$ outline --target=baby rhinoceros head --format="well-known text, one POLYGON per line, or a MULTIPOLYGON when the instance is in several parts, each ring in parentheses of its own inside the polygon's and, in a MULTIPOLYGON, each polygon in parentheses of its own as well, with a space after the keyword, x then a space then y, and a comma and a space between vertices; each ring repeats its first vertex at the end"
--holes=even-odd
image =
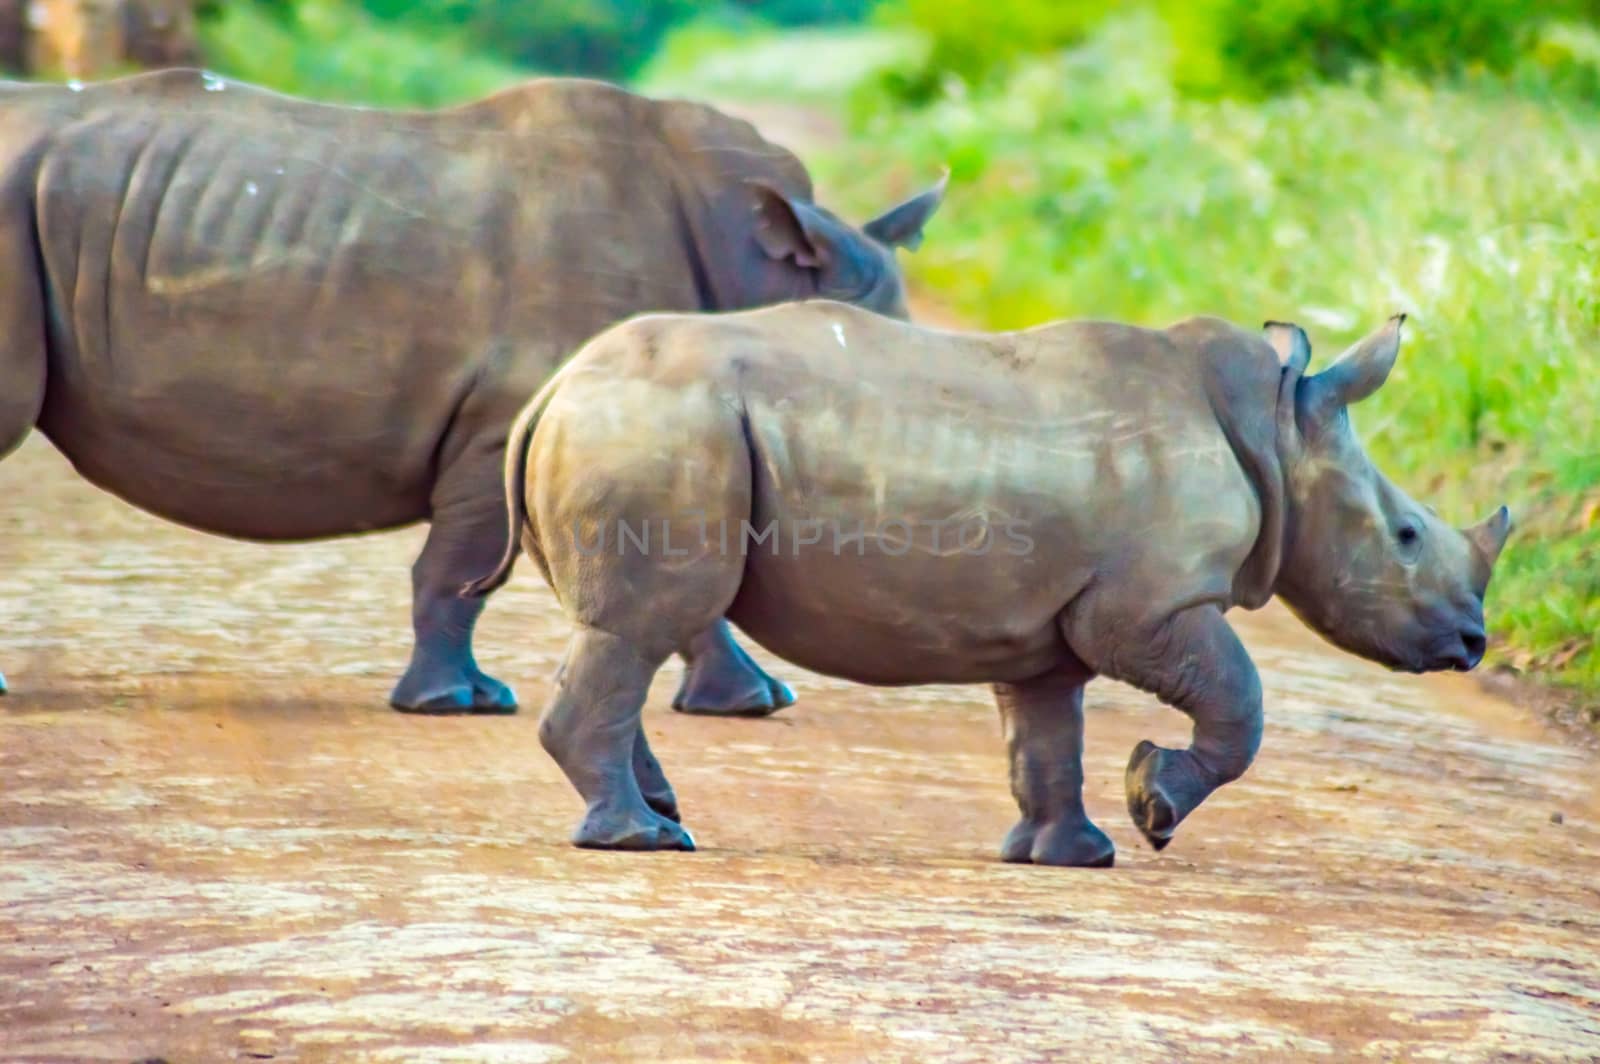
POLYGON ((1418 672, 1444 669, 1469 670, 1479 663, 1486 649, 1483 604, 1492 569, 1510 531, 1510 516, 1503 505, 1481 524, 1460 531, 1443 522, 1430 507, 1418 504, 1374 467, 1351 428, 1346 407, 1375 393, 1396 363, 1404 314, 1351 348, 1322 373, 1304 375, 1311 349, 1299 327, 1269 322, 1266 335, 1285 364, 1284 397, 1280 400, 1279 435, 1288 494, 1284 554, 1276 589, 1291 609, 1315 630, 1342 648, 1396 669, 1418 672))

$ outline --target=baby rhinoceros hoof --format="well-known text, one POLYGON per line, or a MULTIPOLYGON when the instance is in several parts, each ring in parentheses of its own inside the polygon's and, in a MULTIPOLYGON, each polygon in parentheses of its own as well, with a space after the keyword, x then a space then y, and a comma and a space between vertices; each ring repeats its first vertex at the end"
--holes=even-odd
POLYGON ((689 832, 673 820, 647 808, 628 812, 591 808, 572 837, 573 844, 581 848, 592 849, 643 851, 672 850, 690 852, 695 850, 695 843, 689 832))
POLYGON ((1170 842, 1181 817, 1172 799, 1162 784, 1163 769, 1167 759, 1177 756, 1177 752, 1164 749, 1145 739, 1139 743, 1133 752, 1125 774, 1125 787, 1128 811, 1135 825, 1156 851, 1163 850, 1170 842))
POLYGON ((1027 863, 1070 867, 1103 868, 1114 866, 1115 845, 1099 828, 1086 819, 1040 822, 1024 818, 1009 831, 1001 849, 1001 860, 1012 863, 1027 863))

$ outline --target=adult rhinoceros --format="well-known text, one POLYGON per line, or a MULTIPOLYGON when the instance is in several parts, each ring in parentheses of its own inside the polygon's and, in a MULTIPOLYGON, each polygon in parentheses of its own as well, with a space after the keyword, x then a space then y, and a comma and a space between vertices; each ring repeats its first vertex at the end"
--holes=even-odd
MULTIPOLYGON (((1319 374, 1305 376, 1311 348, 1298 327, 1269 324, 1265 338, 1207 318, 1156 331, 1102 323, 1064 323, 1002 336, 935 333, 820 301, 716 318, 645 316, 596 338, 551 381, 519 420, 506 450, 509 518, 577 626, 540 738, 589 805, 574 841, 599 848, 693 848, 638 720, 652 674, 683 637, 724 613, 775 654, 819 672, 873 684, 993 683, 1007 732, 1013 792, 1023 814, 1001 849, 1007 861, 1109 866, 1114 848, 1082 806, 1082 688, 1099 673, 1150 691, 1194 719, 1193 745, 1181 751, 1140 743, 1127 766, 1126 797, 1135 824, 1158 850, 1211 791, 1246 772, 1262 737, 1262 685, 1223 612, 1280 596, 1316 630, 1343 648, 1401 670, 1471 669, 1484 653, 1483 597, 1510 524, 1505 509, 1463 534, 1384 479, 1353 436, 1345 409, 1381 386, 1399 352, 1398 317, 1319 374)), ((466 590, 482 594, 505 579, 518 546, 514 535, 499 569, 466 590)))
MULTIPOLYGON (((903 295, 892 247, 915 244, 940 195, 934 189, 856 231, 813 203, 805 168, 745 123, 695 103, 651 100, 587 80, 537 80, 451 111, 402 113, 310 104, 187 69, 143 75, 84 88, 0 83, 0 372, 0 454, 9 453, 36 423, 87 479, 142 508, 205 531, 268 541, 303 540, 430 521, 430 534, 413 570, 415 649, 390 700, 404 711, 510 711, 513 693, 476 667, 470 639, 481 604, 457 598, 459 584, 492 565, 505 544, 499 470, 508 427, 527 397, 586 337, 641 310, 742 308, 820 294, 903 315, 903 295)), ((691 659, 679 707, 708 712, 769 712, 793 699, 733 644, 725 623, 714 619, 683 648, 691 659)))

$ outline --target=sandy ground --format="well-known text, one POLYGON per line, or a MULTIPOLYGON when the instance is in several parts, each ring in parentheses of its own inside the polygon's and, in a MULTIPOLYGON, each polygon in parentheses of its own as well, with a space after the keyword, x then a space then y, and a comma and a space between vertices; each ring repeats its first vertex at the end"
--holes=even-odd
MULTIPOLYGON (((420 531, 294 547, 261 547, 202 536, 149 518, 84 485, 38 437, 0 467, 0 657, 14 688, 0 706, 0 1056, 8 1060, 542 1060, 571 1059, 1175 1060, 1236 1056, 1410 1059, 1600 1059, 1600 809, 1594 756, 1564 743, 1515 706, 1488 701, 1471 682, 1395 677, 1322 646, 1277 609, 1241 619, 1266 678, 1270 727, 1257 767, 1195 814, 1163 855, 1142 848, 1122 809, 1121 768, 1138 738, 1180 741, 1184 719, 1130 689, 1097 683, 1089 706, 1089 806, 1121 849, 1115 870, 1086 872, 1000 865, 993 854, 1012 817, 995 714, 983 689, 871 690, 773 665, 801 691, 803 704, 765 722, 686 719, 666 709, 678 668, 663 670, 646 722, 703 850, 690 855, 595 855, 565 844, 581 806, 537 743, 535 713, 500 719, 418 719, 388 712, 383 698, 407 651, 407 568, 420 531)), ((481 629, 482 658, 538 707, 566 634, 549 593, 527 572, 496 600, 481 629)))
MULTIPOLYGON (((996 715, 983 689, 869 690, 767 663, 797 686, 803 704, 763 722, 689 719, 667 709, 678 666, 662 671, 646 724, 702 849, 693 855, 605 855, 566 845, 581 805, 537 743, 536 718, 566 634, 553 600, 526 566, 480 626, 480 656, 531 708, 512 719, 418 719, 388 712, 383 699, 409 648, 407 570, 421 530, 297 547, 261 547, 201 536, 138 513, 87 486, 37 437, 0 467, 0 662, 14 689, 0 705, 0 1059, 49 1060, 821 1060, 1600 1059, 1600 759, 1545 731, 1528 710, 1487 699, 1470 680, 1396 677, 1323 646, 1277 608, 1239 619, 1264 674, 1270 725, 1257 767, 1195 814, 1161 856, 1142 847, 1122 808, 1122 766, 1138 738, 1181 743, 1186 721, 1142 694, 1104 682, 1090 688, 1088 804, 1121 849, 1115 870, 1085 872, 1000 865, 994 851, 1012 819, 996 715)), ((799 141, 830 133, 798 113, 772 116, 799 141)))

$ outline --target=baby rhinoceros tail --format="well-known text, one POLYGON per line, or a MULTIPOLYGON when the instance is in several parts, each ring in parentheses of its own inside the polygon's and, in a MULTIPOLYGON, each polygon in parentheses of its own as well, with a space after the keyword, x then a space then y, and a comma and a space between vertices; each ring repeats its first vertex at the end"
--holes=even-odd
POLYGON ((526 522, 524 487, 529 447, 540 416, 560 375, 556 374, 521 412, 509 432, 505 450, 503 486, 505 511, 507 516, 507 541, 500 560, 491 572, 462 586, 458 593, 463 598, 478 598, 486 596, 504 585, 509 579, 521 549, 521 533, 526 522))

